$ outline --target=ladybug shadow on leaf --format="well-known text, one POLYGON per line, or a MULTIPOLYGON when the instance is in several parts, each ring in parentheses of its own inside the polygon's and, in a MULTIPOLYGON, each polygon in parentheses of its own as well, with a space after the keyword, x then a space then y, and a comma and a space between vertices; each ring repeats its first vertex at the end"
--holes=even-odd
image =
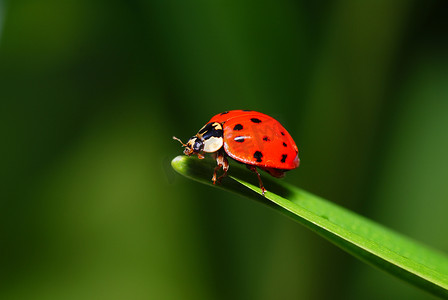
MULTIPOLYGON (((226 177, 222 179, 221 183, 223 187, 227 187, 227 185, 234 185, 230 182, 232 182, 237 185, 233 188, 240 190, 243 184, 236 181, 228 177, 231 177, 245 181, 258 188, 259 184, 258 178, 256 174, 250 170, 243 164, 233 160, 230 160, 230 167, 226 177)), ((263 184, 266 190, 266 196, 269 196, 269 192, 275 194, 286 199, 290 198, 292 192, 282 184, 281 179, 277 179, 273 177, 266 172, 262 170, 258 169, 259 174, 260 173, 263 184)), ((265 198, 258 193, 251 191, 256 194, 263 199, 265 198)))
MULTIPOLYGON (((211 157, 207 156, 203 159, 198 159, 197 157, 180 155, 176 159, 182 160, 182 174, 192 179, 208 185, 234 192, 238 194, 246 196, 249 194, 254 198, 268 204, 269 200, 264 197, 259 193, 254 191, 249 188, 244 186, 244 184, 237 181, 238 180, 248 183, 258 188, 259 184, 257 175, 246 167, 245 165, 231 159, 229 160, 230 166, 226 176, 214 185, 212 181, 213 172, 216 165, 216 160, 211 157)), ((269 197, 269 194, 272 193, 287 199, 290 198, 291 191, 284 186, 281 181, 283 179, 276 179, 263 171, 259 170, 262 177, 263 184, 267 191, 265 196, 269 197)), ((218 176, 222 174, 222 170, 218 171, 218 176)))

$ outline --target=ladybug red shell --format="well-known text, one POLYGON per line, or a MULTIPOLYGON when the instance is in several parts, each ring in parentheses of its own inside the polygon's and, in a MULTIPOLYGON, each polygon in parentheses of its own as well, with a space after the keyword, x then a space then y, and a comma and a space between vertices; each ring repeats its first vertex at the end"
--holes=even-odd
POLYGON ((263 185, 259 174, 256 169, 257 167, 264 170, 274 177, 283 177, 285 171, 296 169, 299 165, 298 149, 293 139, 284 127, 276 120, 268 115, 253 111, 247 110, 233 110, 221 113, 211 118, 209 122, 200 129, 198 133, 194 136, 185 144, 178 139, 174 137, 173 138, 181 142, 184 147, 184 154, 189 155, 197 155, 200 159, 204 158, 203 153, 213 153, 217 162, 212 179, 214 184, 226 175, 229 165, 226 158, 228 156, 235 160, 245 164, 251 170, 257 174, 263 195, 266 191, 263 185), (217 178, 216 173, 222 166, 224 173, 217 178))

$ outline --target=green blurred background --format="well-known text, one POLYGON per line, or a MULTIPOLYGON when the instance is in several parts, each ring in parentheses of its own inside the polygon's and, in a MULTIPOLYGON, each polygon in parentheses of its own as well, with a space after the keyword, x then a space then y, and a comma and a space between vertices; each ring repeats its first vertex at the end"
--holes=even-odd
POLYGON ((387 274, 358 261, 320 237, 267 207, 221 190, 204 186, 175 174, 168 163, 183 150, 170 136, 187 139, 215 114, 230 109, 254 109, 268 114, 280 120, 299 144, 302 166, 282 179, 353 210, 442 251, 448 252, 448 36, 447 1, 297 1, 287 0, 265 1, 15 0, 0 0, 0 110, 1 114, 0 299, 386 299, 433 299, 433 297, 387 274))

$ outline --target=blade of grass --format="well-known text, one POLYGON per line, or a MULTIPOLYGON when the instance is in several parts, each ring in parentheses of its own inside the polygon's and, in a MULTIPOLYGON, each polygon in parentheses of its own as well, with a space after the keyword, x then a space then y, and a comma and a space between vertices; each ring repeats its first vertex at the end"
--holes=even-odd
MULTIPOLYGON (((263 181, 268 191, 265 196, 261 196, 261 191, 256 180, 256 176, 241 165, 232 164, 229 176, 223 179, 222 183, 216 187, 231 191, 246 196, 269 206, 290 217, 314 231, 354 256, 368 263, 386 271, 412 284, 441 297, 448 298, 448 257, 437 251, 416 242, 366 218, 289 184, 273 179, 264 177, 263 181)), ((180 174, 200 182, 211 185, 211 177, 215 162, 208 159, 200 160, 194 157, 178 156, 172 160, 172 167, 180 174)))

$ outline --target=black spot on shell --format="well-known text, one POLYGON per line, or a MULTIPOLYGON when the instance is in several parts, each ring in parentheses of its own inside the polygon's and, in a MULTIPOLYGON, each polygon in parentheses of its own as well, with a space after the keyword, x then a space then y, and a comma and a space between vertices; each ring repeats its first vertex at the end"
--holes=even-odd
POLYGON ((257 118, 251 118, 250 120, 254 123, 261 123, 261 120, 257 118))
POLYGON ((265 136, 263 137, 263 141, 270 141, 269 137, 265 136))
POLYGON ((287 154, 282 154, 281 162, 284 163, 285 163, 287 156, 287 154))
POLYGON ((253 156, 254 156, 254 157, 256 160, 256 162, 262 162, 262 159, 263 155, 260 151, 256 151, 253 156))
POLYGON ((285 136, 285 133, 284 132, 280 132, 282 136, 285 136))
POLYGON ((224 113, 223 111, 220 115, 228 114, 230 112, 226 111, 224 113))
POLYGON ((236 142, 241 143, 245 141, 245 138, 242 136, 237 136, 239 137, 235 137, 234 140, 236 142))
POLYGON ((287 145, 284 141, 283 143, 283 146, 286 147, 287 147, 287 145))
POLYGON ((233 130, 238 131, 243 129, 243 126, 240 124, 236 124, 233 129, 233 130))

